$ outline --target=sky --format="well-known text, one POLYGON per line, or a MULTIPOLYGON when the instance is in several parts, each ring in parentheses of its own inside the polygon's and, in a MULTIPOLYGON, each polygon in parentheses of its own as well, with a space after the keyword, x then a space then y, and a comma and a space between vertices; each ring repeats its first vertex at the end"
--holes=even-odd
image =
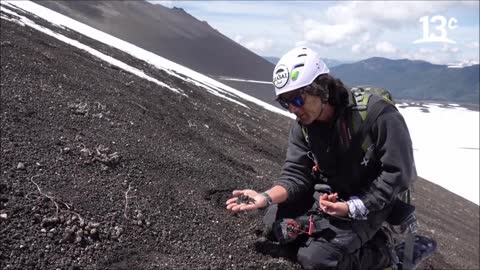
POLYGON ((375 56, 397 59, 423 60, 438 64, 479 63, 479 1, 320 1, 161 1, 149 0, 149 2, 169 7, 180 7, 201 21, 206 21, 213 27, 228 37, 261 56, 269 56, 280 57, 293 47, 307 45, 319 52, 325 58, 347 61, 356 61, 375 56))
MULTIPOLYGON (((423 113, 419 107, 404 107, 398 104, 399 109, 406 121, 412 138, 414 153, 418 175, 451 191, 479 205, 479 166, 480 162, 479 149, 479 136, 480 114, 476 111, 471 111, 454 104, 450 108, 437 104, 425 104, 431 113, 423 113)), ((213 94, 245 107, 247 113, 249 107, 241 101, 246 100, 253 102, 266 109, 293 118, 293 115, 194 71, 163 58, 150 52, 81 23, 29 1, 15 1, 13 4, 44 19, 53 23, 73 30, 121 50, 147 62, 173 76, 199 86, 213 94)), ((12 14, 20 18, 16 23, 36 29, 71 45, 88 52, 101 59, 140 77, 148 80, 177 93, 189 97, 183 91, 167 85, 147 75, 141 71, 75 40, 71 39, 37 24, 27 18, 1 7, 3 12, 12 14)), ((206 124, 198 123, 202 127, 209 128, 206 124)), ((1 19, 12 20, 2 15, 1 19)), ((10 1, 2 1, 7 5, 10 1)))

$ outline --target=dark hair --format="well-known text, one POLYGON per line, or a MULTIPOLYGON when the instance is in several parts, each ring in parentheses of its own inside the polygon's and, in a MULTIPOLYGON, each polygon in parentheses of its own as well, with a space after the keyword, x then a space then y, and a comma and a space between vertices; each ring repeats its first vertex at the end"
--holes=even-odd
POLYGON ((313 87, 306 87, 305 92, 316 96, 320 96, 325 103, 326 100, 330 104, 336 106, 346 106, 348 103, 348 90, 340 79, 335 78, 328 74, 322 74, 317 77, 311 85, 313 87))

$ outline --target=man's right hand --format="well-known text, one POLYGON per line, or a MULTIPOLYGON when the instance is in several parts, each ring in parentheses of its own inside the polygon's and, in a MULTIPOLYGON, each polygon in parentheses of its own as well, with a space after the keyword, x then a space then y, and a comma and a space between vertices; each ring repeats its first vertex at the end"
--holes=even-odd
POLYGON ((247 189, 243 190, 234 190, 232 193, 234 197, 231 198, 226 201, 227 209, 233 211, 233 212, 253 210, 263 208, 267 206, 267 201, 265 197, 259 193, 253 190, 247 189), (253 199, 255 201, 248 203, 238 203, 238 197, 242 195, 247 196, 253 199))
POLYGON ((327 214, 339 217, 347 217, 348 215, 349 208, 347 203, 343 201, 339 201, 338 195, 339 194, 336 193, 332 194, 324 194, 320 196, 319 201, 320 209, 327 214))

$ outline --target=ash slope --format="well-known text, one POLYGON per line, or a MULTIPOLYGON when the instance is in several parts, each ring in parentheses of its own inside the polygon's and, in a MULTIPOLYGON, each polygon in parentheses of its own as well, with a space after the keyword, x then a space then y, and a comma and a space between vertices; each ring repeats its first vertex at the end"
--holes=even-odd
MULTIPOLYGON (((82 51, 36 31, 1 19, 1 149, 0 212, 7 215, 0 220, 0 269, 259 269, 299 269, 297 264, 256 253, 252 247, 260 226, 261 211, 232 215, 225 210, 224 203, 234 188, 250 187, 260 189, 268 188, 278 173, 283 162, 290 120, 251 104, 247 109, 210 94, 203 89, 169 76, 122 52, 89 39, 90 45, 163 81, 182 89, 189 97, 179 95, 110 65, 82 51)), ((414 196, 423 233, 435 237, 439 243, 439 252, 423 265, 424 269, 478 269, 478 206, 425 180, 418 179, 414 196)), ((69 31, 64 31, 72 38, 89 40, 69 31)), ((47 26, 37 18, 29 18, 47 26)))
POLYGON ((222 76, 258 80, 270 81, 273 68, 273 64, 238 44, 213 28, 206 22, 200 21, 180 8, 168 8, 158 4, 153 4, 147 1, 47 1, 43 0, 35 2, 41 5, 70 17, 157 54, 170 60, 207 75, 222 76))

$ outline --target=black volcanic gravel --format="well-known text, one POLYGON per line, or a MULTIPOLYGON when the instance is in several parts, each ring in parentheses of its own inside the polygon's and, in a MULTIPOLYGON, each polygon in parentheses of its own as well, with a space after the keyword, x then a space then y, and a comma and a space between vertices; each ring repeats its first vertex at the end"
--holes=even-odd
MULTIPOLYGON (((225 210, 225 202, 233 189, 250 187, 260 190, 267 189, 280 170, 285 154, 290 120, 247 102, 248 109, 212 95, 201 89, 172 77, 105 45, 101 46, 103 50, 163 81, 183 90, 190 97, 184 97, 99 60, 87 53, 34 30, 1 19, 1 82, 0 269, 300 269, 294 262, 257 253, 252 246, 260 231, 262 211, 248 213, 232 214, 225 210)), ((420 178, 414 196, 422 233, 432 236, 439 242, 439 251, 423 265, 422 269, 478 269, 479 215, 478 206, 420 178)), ((91 46, 98 47, 99 43, 89 40, 91 46)), ((72 38, 78 34, 70 32, 72 38)))

